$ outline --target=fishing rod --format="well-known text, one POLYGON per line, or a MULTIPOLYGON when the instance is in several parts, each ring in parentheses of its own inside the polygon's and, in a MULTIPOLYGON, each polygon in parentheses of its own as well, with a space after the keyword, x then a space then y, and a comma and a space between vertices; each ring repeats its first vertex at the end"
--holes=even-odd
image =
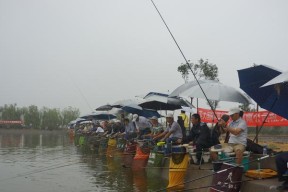
POLYGON ((185 61, 188 68, 189 68, 195 79, 202 92, 210 107, 213 112, 213 113, 217 120, 218 120, 218 118, 214 109, 202 87, 197 78, 195 73, 191 67, 183 52, 175 38, 167 24, 161 14, 153 0, 151 0, 152 3, 159 15, 167 29, 176 45, 181 54, 185 61))
POLYGON ((275 156, 274 154, 272 155, 266 155, 262 157, 258 158, 255 159, 249 162, 245 163, 239 166, 238 164, 237 166, 224 169, 217 171, 213 173, 209 174, 193 179, 189 181, 184 182, 180 184, 170 187, 163 188, 153 192, 157 192, 164 191, 166 190, 180 185, 189 183, 199 180, 212 176, 213 176, 220 173, 225 172, 229 170, 234 169, 238 167, 243 167, 241 166, 246 165, 254 162, 261 161, 266 158, 275 156))

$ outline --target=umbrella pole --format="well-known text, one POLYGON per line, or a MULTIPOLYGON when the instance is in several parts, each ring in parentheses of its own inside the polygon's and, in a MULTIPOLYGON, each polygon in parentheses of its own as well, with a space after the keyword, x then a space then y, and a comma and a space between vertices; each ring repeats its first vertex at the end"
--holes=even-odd
MULTIPOLYGON (((256 134, 255 139, 254 137, 253 141, 254 143, 257 137, 258 139, 258 136, 263 126, 266 121, 266 120, 268 117, 271 111, 268 111, 268 112, 261 125, 259 129, 256 134)), ((270 109, 270 110, 273 109, 273 108, 276 103, 278 99, 279 98, 276 98, 273 103, 270 109)))
POLYGON ((257 135, 259 127, 258 126, 258 114, 259 110, 259 106, 257 103, 256 108, 256 115, 257 113, 256 120, 256 134, 255 141, 258 145, 258 133, 257 135))
MULTIPOLYGON (((197 111, 198 114, 198 107, 199 109, 198 102, 198 98, 196 98, 197 111)), ((191 103, 192 105, 192 100, 191 103)))

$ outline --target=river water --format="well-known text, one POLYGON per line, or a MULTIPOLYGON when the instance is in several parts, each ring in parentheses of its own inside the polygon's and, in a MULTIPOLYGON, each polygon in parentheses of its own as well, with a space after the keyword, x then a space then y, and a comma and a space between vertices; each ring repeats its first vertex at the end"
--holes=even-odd
POLYGON ((128 168, 122 168, 121 162, 107 159, 106 155, 94 154, 89 153, 74 145, 73 140, 70 139, 66 132, 62 131, 42 131, 20 130, 0 130, 0 192, 78 192, 107 191, 112 192, 121 191, 125 192, 134 191, 154 191, 162 188, 167 185, 167 181, 162 179, 159 175, 151 175, 147 176, 145 169, 135 172, 128 168))

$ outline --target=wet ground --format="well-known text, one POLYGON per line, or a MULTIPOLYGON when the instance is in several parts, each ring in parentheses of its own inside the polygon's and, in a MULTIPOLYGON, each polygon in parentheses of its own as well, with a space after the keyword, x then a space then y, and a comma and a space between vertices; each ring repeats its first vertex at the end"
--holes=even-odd
POLYGON ((0 191, 3 192, 66 192, 70 192, 121 191, 125 192, 132 191, 155 191, 166 186, 167 182, 156 175, 151 175, 147 176, 145 169, 135 172, 128 168, 123 168, 120 161, 108 159, 103 155, 88 152, 78 147, 75 147, 73 142, 64 131, 42 131, 20 130, 0 130, 0 191))

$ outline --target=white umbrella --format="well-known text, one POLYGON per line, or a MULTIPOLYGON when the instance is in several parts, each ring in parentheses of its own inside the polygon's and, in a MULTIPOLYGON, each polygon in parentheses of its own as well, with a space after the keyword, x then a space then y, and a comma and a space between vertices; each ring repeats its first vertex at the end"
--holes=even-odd
POLYGON ((119 108, 130 105, 138 105, 140 101, 140 100, 144 100, 142 99, 122 99, 124 100, 119 100, 112 104, 111 106, 114 107, 119 108))
POLYGON ((199 80, 199 82, 203 90, 203 91, 202 91, 200 87, 195 80, 182 85, 175 89, 169 96, 185 96, 199 98, 205 98, 203 92, 204 91, 205 94, 209 100, 221 101, 225 101, 236 102, 246 104, 251 104, 251 99, 246 95, 239 90, 229 86, 223 84, 217 81, 209 80, 199 80))
POLYGON ((195 113, 198 111, 194 108, 182 106, 181 110, 182 110, 189 113, 195 113))
POLYGON ((288 82, 288 71, 286 71, 272 79, 260 87, 265 87, 267 86, 281 83, 288 82))

